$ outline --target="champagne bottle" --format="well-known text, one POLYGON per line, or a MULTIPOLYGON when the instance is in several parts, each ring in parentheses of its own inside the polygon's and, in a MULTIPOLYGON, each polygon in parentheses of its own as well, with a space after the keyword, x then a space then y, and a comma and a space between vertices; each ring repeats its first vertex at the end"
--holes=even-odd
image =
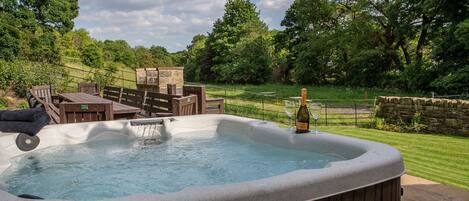
POLYGON ((304 87, 301 91, 301 105, 297 113, 296 124, 296 133, 299 134, 311 132, 309 130, 310 123, 310 117, 306 102, 307 102, 307 89, 305 88, 304 87))

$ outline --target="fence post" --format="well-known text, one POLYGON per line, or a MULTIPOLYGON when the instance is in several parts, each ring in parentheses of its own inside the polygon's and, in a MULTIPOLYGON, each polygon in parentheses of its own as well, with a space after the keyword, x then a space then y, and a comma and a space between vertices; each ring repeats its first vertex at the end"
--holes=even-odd
POLYGON ((327 127, 328 125, 328 110, 327 103, 325 103, 325 121, 327 127))
POLYGON ((263 95, 261 100, 262 104, 262 118, 264 122, 265 119, 264 104, 264 97, 263 95))
POLYGON ((356 102, 354 102, 354 106, 355 118, 355 126, 359 125, 358 124, 357 119, 357 106, 356 102))
POLYGON ((124 75, 124 71, 120 71, 122 72, 122 78, 121 76, 122 82, 122 88, 124 88, 125 84, 124 75))
POLYGON ((228 105, 227 104, 227 100, 228 102, 227 97, 227 91, 225 86, 224 89, 224 103, 225 105, 224 106, 226 111, 228 105))

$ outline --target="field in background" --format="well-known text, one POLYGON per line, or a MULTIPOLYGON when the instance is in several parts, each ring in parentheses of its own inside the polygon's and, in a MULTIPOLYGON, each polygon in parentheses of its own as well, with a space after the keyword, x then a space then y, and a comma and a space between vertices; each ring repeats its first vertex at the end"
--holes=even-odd
MULTIPOLYGON (((206 84, 207 90, 207 95, 212 98, 225 98, 225 107, 226 113, 242 116, 272 121, 285 125, 289 124, 289 118, 285 112, 284 101, 289 100, 297 101, 293 97, 299 97, 301 86, 276 84, 254 85, 216 85, 206 84)), ((348 125, 367 126, 371 124, 374 108, 374 98, 377 96, 389 95, 398 96, 410 96, 419 94, 404 93, 396 91, 374 89, 370 89, 337 87, 312 87, 308 87, 308 96, 312 102, 321 104, 322 108, 318 125, 348 125)), ((189 83, 192 84, 200 84, 198 83, 189 83)))

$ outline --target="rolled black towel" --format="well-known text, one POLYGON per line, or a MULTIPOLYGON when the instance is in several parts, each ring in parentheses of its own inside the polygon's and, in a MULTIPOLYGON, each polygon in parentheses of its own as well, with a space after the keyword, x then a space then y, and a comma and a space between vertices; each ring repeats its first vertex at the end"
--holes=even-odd
POLYGON ((43 114, 45 113, 44 109, 42 108, 34 108, 32 109, 10 111, 8 110, 0 111, 0 121, 18 121, 33 122, 43 114))
POLYGON ((5 132, 19 133, 23 133, 27 134, 31 136, 35 136, 40 130, 50 122, 50 118, 44 110, 43 108, 36 108, 32 109, 15 111, 0 111, 0 131, 5 132))

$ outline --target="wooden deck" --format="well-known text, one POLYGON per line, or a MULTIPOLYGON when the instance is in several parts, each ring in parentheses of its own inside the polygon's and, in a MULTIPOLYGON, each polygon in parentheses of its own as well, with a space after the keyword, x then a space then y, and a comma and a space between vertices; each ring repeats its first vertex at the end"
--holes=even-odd
POLYGON ((137 114, 141 112, 141 109, 136 107, 126 105, 99 97, 84 93, 63 93, 58 96, 65 100, 71 102, 75 102, 80 103, 78 102, 89 103, 102 103, 113 102, 113 107, 114 119, 120 119, 124 118, 128 119, 132 119, 136 118, 137 114))

